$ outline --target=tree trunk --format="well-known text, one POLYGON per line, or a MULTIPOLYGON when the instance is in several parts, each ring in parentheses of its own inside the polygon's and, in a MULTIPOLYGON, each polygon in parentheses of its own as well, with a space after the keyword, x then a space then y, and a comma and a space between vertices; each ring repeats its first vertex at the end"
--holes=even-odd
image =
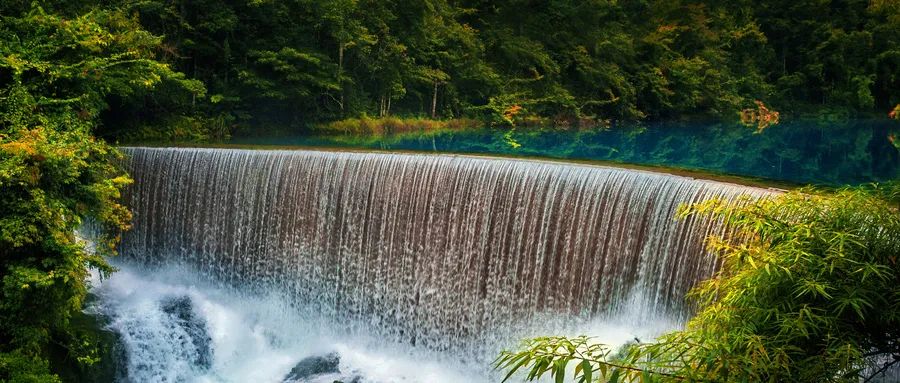
POLYGON ((344 110, 344 91, 342 81, 343 64, 344 52, 344 44, 339 42, 339 62, 337 78, 339 87, 340 97, 339 106, 341 111, 342 117, 344 110))
POLYGON ((338 76, 339 81, 341 76, 343 67, 344 47, 343 43, 342 42, 339 46, 339 59, 338 76))
POLYGON ((438 82, 436 81, 435 80, 433 90, 433 94, 431 110, 431 118, 434 119, 436 118, 436 110, 438 91, 438 82))
POLYGON ((231 56, 231 51, 230 46, 229 37, 225 37, 223 44, 223 47, 226 47, 224 54, 226 68, 224 72, 224 82, 226 89, 229 82, 229 74, 231 66, 230 60, 231 56))
MULTIPOLYGON (((197 79, 197 67, 198 63, 197 56, 196 52, 194 53, 193 62, 193 79, 197 79)), ((196 93, 192 91, 192 99, 191 104, 192 110, 196 110, 196 93)))

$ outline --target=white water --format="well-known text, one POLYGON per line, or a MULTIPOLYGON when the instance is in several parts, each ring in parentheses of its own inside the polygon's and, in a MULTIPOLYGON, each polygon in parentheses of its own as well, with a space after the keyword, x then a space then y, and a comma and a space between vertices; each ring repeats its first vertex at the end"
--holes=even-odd
MULTIPOLYGON (((279 295, 251 296, 203 283, 197 274, 182 268, 157 269, 150 273, 142 267, 119 265, 120 270, 104 281, 94 276, 92 291, 98 298, 89 309, 110 318, 109 328, 121 335, 126 357, 124 363, 125 382, 281 382, 295 364, 303 358, 335 352, 340 355, 340 374, 325 374, 310 382, 332 383, 336 380, 347 382, 358 376, 360 383, 425 382, 434 383, 499 381, 487 363, 479 364, 450 359, 445 355, 359 335, 342 335, 322 320, 299 315, 293 304, 279 295), (201 357, 191 335, 163 307, 174 300, 185 298, 190 301, 196 321, 208 337, 211 360, 207 367, 196 362, 201 357)), ((644 320, 629 317, 623 321, 589 322, 570 329, 552 329, 559 334, 595 336, 599 342, 618 346, 637 337, 647 339, 675 326, 674 322, 662 320, 644 320)), ((552 330, 535 328, 530 331, 534 336, 552 330)), ((510 346, 515 346, 515 339, 509 339, 510 346)))

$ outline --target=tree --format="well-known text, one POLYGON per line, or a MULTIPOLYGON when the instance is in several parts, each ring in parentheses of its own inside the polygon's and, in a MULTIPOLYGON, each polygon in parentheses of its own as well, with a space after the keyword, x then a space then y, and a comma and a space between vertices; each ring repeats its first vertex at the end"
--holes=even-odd
MULTIPOLYGON (((164 38, 157 50, 160 59, 205 85, 211 96, 206 100, 167 86, 127 103, 112 99, 112 111, 104 114, 104 137, 130 139, 158 135, 164 126, 202 126, 228 121, 228 129, 272 126, 299 130, 324 121, 372 115, 490 118, 490 100, 512 98, 528 111, 527 120, 569 124, 575 121, 708 118, 733 120, 734 112, 751 106, 758 99, 790 115, 827 108, 846 114, 878 111, 900 102, 895 90, 900 86, 900 9, 893 0, 824 2, 818 0, 706 1, 670 0, 631 1, 433 0, 422 1, 326 0, 254 1, 230 0, 116 0, 111 3, 138 17, 142 27, 164 38)), ((204 139, 212 134, 194 134, 191 139, 204 139)))
POLYGON ((107 108, 107 98, 112 95, 125 98, 141 94, 163 82, 175 83, 199 96, 204 94, 202 84, 185 77, 152 58, 161 39, 142 30, 136 19, 116 10, 92 9, 89 13, 65 9, 67 15, 37 6, 27 8, 11 1, 0 6, 0 121, 0 227, 0 381, 55 381, 59 378, 50 371, 49 354, 62 351, 68 361, 88 365, 98 361, 98 350, 69 321, 81 312, 89 269, 96 269, 104 276, 113 270, 102 256, 112 253, 118 232, 128 226, 130 215, 126 208, 117 202, 121 189, 131 181, 118 166, 119 154, 114 148, 92 136, 99 114, 107 108), (96 251, 88 251, 85 242, 75 233, 87 219, 111 233, 95 238, 96 251))
POLYGON ((684 208, 683 215, 703 215, 721 218, 739 231, 733 238, 711 238, 709 247, 723 258, 723 268, 711 279, 694 288, 690 296, 699 310, 684 330, 668 333, 651 343, 629 345, 618 354, 585 338, 538 338, 527 342, 524 351, 502 353, 497 365, 512 372, 526 368, 529 380, 548 372, 563 381, 568 364, 576 363, 576 381, 700 381, 723 382, 766 381, 819 382, 859 382, 900 364, 900 185, 896 184, 844 189, 831 193, 809 189, 790 192, 743 206, 714 200, 684 208))

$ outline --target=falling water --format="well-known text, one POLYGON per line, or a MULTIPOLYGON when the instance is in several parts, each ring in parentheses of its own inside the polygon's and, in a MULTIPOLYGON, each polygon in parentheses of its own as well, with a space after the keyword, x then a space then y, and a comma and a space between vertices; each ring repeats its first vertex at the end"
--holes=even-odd
POLYGON ((483 358, 516 335, 626 315, 633 318, 683 318, 688 313, 682 298, 691 286, 715 272, 717 260, 704 251, 704 238, 727 230, 719 222, 703 219, 676 219, 678 205, 715 198, 734 199, 745 194, 757 198, 770 192, 760 189, 651 172, 553 162, 460 156, 300 151, 269 151, 213 149, 127 148, 127 166, 135 180, 127 198, 134 213, 134 228, 125 235, 120 249, 124 261, 148 267, 185 266, 205 279, 246 292, 281 292, 297 312, 312 313, 338 326, 346 334, 363 334, 425 350, 483 358))

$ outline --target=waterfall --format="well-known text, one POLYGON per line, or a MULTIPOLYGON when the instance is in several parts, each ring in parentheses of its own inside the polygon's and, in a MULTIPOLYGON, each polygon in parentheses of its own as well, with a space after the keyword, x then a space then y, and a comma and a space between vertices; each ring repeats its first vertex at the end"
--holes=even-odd
POLYGON ((761 189, 645 171, 555 162, 448 155, 170 148, 126 148, 126 166, 135 181, 125 197, 134 214, 133 229, 124 235, 120 250, 123 260, 149 267, 184 265, 212 281, 248 291, 278 291, 289 297, 292 305, 332 321, 350 333, 359 332, 433 351, 448 352, 473 349, 473 345, 493 345, 524 329, 627 314, 640 318, 665 316, 683 318, 687 312, 683 299, 690 287, 716 271, 718 261, 704 250, 704 238, 727 230, 717 221, 705 219, 676 219, 678 205, 715 198, 734 199, 746 194, 755 199, 771 192, 761 189))

